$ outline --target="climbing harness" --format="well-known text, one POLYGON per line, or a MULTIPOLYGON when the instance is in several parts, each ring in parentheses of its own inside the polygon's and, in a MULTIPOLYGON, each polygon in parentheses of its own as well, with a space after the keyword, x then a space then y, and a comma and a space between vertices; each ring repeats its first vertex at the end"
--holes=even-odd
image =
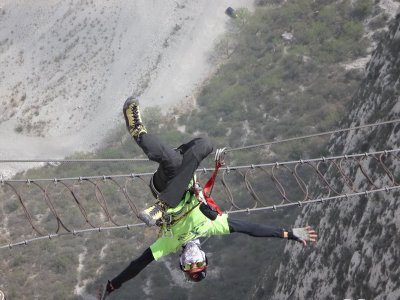
MULTIPOLYGON (((222 215, 222 211, 215 202, 210 195, 214 185, 218 172, 219 168, 225 164, 224 160, 225 152, 225 148, 217 149, 215 156, 215 165, 214 170, 212 175, 203 188, 201 186, 199 182, 197 181, 195 176, 193 177, 191 187, 186 191, 192 195, 186 200, 182 207, 179 211, 173 213, 165 214, 164 215, 159 225, 165 228, 174 225, 184 218, 200 205, 202 207, 202 203, 212 209, 211 210, 216 212, 220 215, 222 215), (192 201, 193 194, 199 202, 187 211, 185 213, 181 214, 186 205, 192 201)), ((208 215, 207 211, 210 211, 210 209, 203 209, 200 210, 208 217, 213 220, 217 216, 213 217, 208 215)))
POLYGON ((199 202, 204 203, 208 205, 220 215, 222 215, 222 211, 211 197, 211 193, 214 186, 218 171, 220 167, 225 165, 224 156, 225 158, 225 152, 226 148, 216 149, 215 160, 215 165, 214 170, 212 175, 205 185, 203 190, 198 182, 194 185, 194 193, 199 201, 199 202))

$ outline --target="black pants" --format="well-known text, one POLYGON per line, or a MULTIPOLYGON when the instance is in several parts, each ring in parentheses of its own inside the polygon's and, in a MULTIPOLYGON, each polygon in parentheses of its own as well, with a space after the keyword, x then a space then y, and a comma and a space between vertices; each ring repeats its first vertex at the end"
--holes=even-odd
POLYGON ((188 187, 189 182, 193 177, 193 175, 203 159, 211 153, 213 149, 211 142, 207 139, 203 138, 196 138, 187 143, 180 146, 176 149, 172 149, 164 145, 155 135, 149 134, 143 134, 136 141, 150 160, 159 163, 159 167, 153 176, 152 181, 157 192, 157 197, 169 206, 173 208, 177 206, 182 199, 188 187))

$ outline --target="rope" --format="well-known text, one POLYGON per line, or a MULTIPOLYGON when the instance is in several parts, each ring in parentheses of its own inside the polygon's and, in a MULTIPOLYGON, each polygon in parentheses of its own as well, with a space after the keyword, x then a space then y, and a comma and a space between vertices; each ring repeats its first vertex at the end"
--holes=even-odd
MULTIPOLYGON (((230 167, 224 167, 221 182, 221 186, 230 206, 227 210, 231 213, 246 212, 299 205, 358 195, 367 195, 372 192, 383 191, 388 191, 399 187, 394 171, 391 171, 385 163, 399 161, 400 157, 397 153, 400 149, 394 149, 360 154, 345 155, 284 162, 268 163, 264 164, 230 167), (261 200, 250 181, 253 172, 260 172, 270 177, 282 201, 271 206, 267 206, 261 200), (227 178, 228 173, 237 173, 244 182, 246 188, 254 202, 253 206, 240 206, 235 200, 227 178), (322 199, 312 199, 306 182, 301 176, 302 172, 301 168, 306 168, 312 171, 305 174, 317 176, 314 180, 310 178, 306 181, 318 184, 320 190, 325 188, 327 192, 322 199), (325 173, 328 169, 334 172, 352 194, 342 194, 333 188, 332 183, 328 181, 325 173), (362 175, 370 187, 363 187, 363 192, 355 189, 354 184, 359 181, 359 175, 362 175), (372 161, 376 163, 376 171, 379 175, 379 181, 370 174, 364 166, 370 165, 372 161), (352 165, 354 170, 359 172, 346 172, 352 165), (247 168, 246 173, 240 170, 247 168), (290 169, 289 164, 295 164, 290 169), (290 190, 285 189, 290 185, 290 190), (262 206, 257 208, 257 204, 262 206)), ((127 188, 135 182, 138 188, 148 183, 143 177, 152 173, 122 175, 81 177, 59 179, 19 180, 0 180, 1 186, 9 187, 7 197, 14 198, 22 207, 22 215, 36 234, 42 237, 46 237, 50 234, 55 235, 72 234, 77 232, 65 226, 56 206, 57 200, 52 198, 49 187, 53 183, 55 187, 59 183, 67 194, 65 196, 73 198, 73 205, 77 206, 86 224, 93 228, 78 232, 94 231, 99 228, 103 228, 101 224, 94 225, 89 218, 89 214, 93 216, 93 208, 103 213, 105 218, 116 226, 111 228, 125 227, 118 224, 110 217, 114 214, 108 209, 106 200, 102 191, 102 185, 107 194, 114 188, 126 201, 134 215, 138 216, 138 210, 127 188), (41 195, 47 207, 49 215, 53 217, 56 222, 57 228, 44 232, 35 225, 35 221, 29 209, 27 201, 17 186, 29 188, 33 186, 39 189, 41 195), (98 206, 87 203, 86 205, 92 212, 87 211, 81 200, 85 200, 88 195, 79 196, 86 187, 85 182, 93 187, 98 206), (67 233, 58 233, 62 227, 67 233), (40 182, 50 181, 47 185, 40 182)), ((60 193, 59 188, 54 191, 53 196, 58 197, 60 193)), ((92 217, 93 221, 97 222, 100 220, 92 217)), ((271 199, 279 200, 275 195, 271 199)), ((113 195, 108 195, 115 201, 113 195)), ((196 171, 206 172, 205 169, 196 171)))
POLYGON ((385 192, 389 193, 390 191, 400 189, 400 186, 394 186, 390 187, 386 186, 378 189, 346 194, 329 197, 326 197, 314 199, 295 202, 276 205, 262 207, 256 208, 250 208, 242 209, 231 211, 226 212, 227 214, 244 213, 244 212, 248 213, 256 211, 272 210, 275 211, 280 208, 286 208, 294 206, 298 206, 301 207, 305 205, 316 203, 321 203, 326 202, 332 200, 344 199, 349 200, 350 197, 363 196, 368 196, 375 193, 381 192, 385 192))
POLYGON ((110 162, 140 162, 149 161, 149 159, 145 158, 121 158, 107 159, 101 158, 99 159, 24 159, 18 160, 4 159, 0 160, 0 163, 41 163, 39 162, 48 163, 89 163, 110 162))
MULTIPOLYGON (((231 167, 227 166, 220 169, 224 171, 224 175, 232 170, 249 169, 259 168, 264 171, 262 167, 273 167, 272 171, 282 166, 290 170, 287 165, 296 164, 293 174, 297 183, 305 195, 303 201, 292 202, 287 198, 284 189, 273 173, 272 176, 281 195, 288 203, 282 203, 277 205, 257 207, 241 209, 235 204, 236 210, 226 211, 229 214, 257 211, 271 210, 275 211, 279 208, 286 208, 294 206, 300 206, 316 203, 321 203, 332 200, 343 199, 347 200, 351 197, 364 196, 383 191, 388 192, 400 188, 395 181, 393 175, 384 164, 381 156, 400 151, 400 149, 392 149, 367 153, 318 158, 292 161, 249 165, 231 167), (345 182, 354 193, 314 199, 308 199, 308 188, 299 176, 297 172, 297 168, 299 164, 309 164, 315 171, 323 182, 327 183, 319 168, 319 164, 323 162, 331 162, 339 171, 345 182), (361 160, 375 155, 380 155, 379 159, 372 157, 378 160, 394 186, 387 186, 361 192, 356 192, 348 182, 349 181, 342 168, 342 162, 352 159, 357 160, 358 167, 371 184, 376 187, 373 181, 361 164, 361 160), (318 163, 316 167, 310 164, 314 162, 318 163), (338 165, 335 160, 340 160, 338 165)), ((17 196, 25 215, 33 230, 37 232, 41 236, 14 243, 10 243, 5 245, 0 245, 0 249, 11 248, 22 245, 27 245, 35 241, 68 235, 75 236, 82 233, 99 232, 107 230, 144 226, 144 223, 125 225, 117 225, 112 219, 108 211, 104 197, 101 194, 102 202, 98 199, 99 204, 107 216, 108 221, 110 221, 117 226, 103 227, 96 227, 88 221, 86 212, 79 202, 79 200, 75 197, 75 201, 86 221, 93 228, 77 230, 70 230, 63 224, 47 192, 47 188, 44 189, 36 183, 43 181, 47 181, 55 183, 70 180, 74 180, 79 182, 102 179, 112 181, 124 195, 131 209, 137 214, 137 209, 124 188, 114 179, 118 178, 138 178, 142 180, 145 177, 153 175, 153 172, 146 173, 115 175, 110 175, 63 178, 59 179, 55 178, 32 179, 18 180, 5 180, 0 177, 0 184, 9 186, 17 196), (33 223, 32 218, 22 198, 12 183, 32 183, 40 189, 47 205, 57 222, 57 229, 55 233, 47 234, 43 234, 33 223), (57 233, 61 225, 67 232, 57 233)), ((393 120, 359 126, 296 137, 270 142, 227 149, 226 152, 248 149, 325 135, 382 125, 396 123, 400 121, 400 119, 393 120)), ((37 162, 60 163, 77 162, 81 163, 86 162, 114 162, 137 161, 149 161, 149 159, 120 159, 72 159, 56 160, 52 159, 18 160, 0 160, 0 163, 23 162, 37 162)), ((245 181, 247 188, 251 195, 257 202, 262 203, 256 194, 247 178, 247 171, 245 175, 241 174, 245 181)), ((232 195, 223 180, 223 185, 232 205, 234 204, 232 195)), ((195 172, 205 172, 214 170, 211 168, 202 168, 195 172)), ((338 194, 329 184, 327 184, 328 190, 338 194)), ((96 183, 91 182, 95 187, 95 191, 101 193, 96 183)), ((73 190, 70 190, 71 195, 74 196, 73 190)))
POLYGON ((142 177, 151 176, 155 173, 153 172, 150 172, 146 173, 137 173, 114 175, 109 175, 87 176, 72 177, 60 178, 49 178, 27 179, 4 180, 4 179, 0 180, 0 183, 15 182, 23 182, 30 183, 34 181, 36 182, 43 181, 50 181, 55 183, 65 181, 76 181, 81 182, 85 180, 95 180, 99 179, 106 180, 114 178, 138 178, 142 177))
MULTIPOLYGON (((279 209, 283 209, 295 206, 301 207, 307 205, 317 203, 322 203, 327 202, 333 200, 343 199, 350 200, 350 198, 360 196, 365 196, 367 197, 373 194, 380 192, 386 192, 388 193, 394 190, 400 189, 400 185, 389 187, 388 186, 378 189, 335 196, 308 200, 291 203, 253 208, 239 209, 225 212, 228 214, 247 213, 258 211, 265 211, 269 210, 276 211, 279 209)), ((37 237, 30 239, 28 239, 18 242, 0 245, 0 249, 12 249, 13 247, 27 245, 33 242, 47 239, 51 240, 56 237, 59 237, 69 235, 77 236, 78 234, 87 233, 99 232, 108 230, 123 229, 129 229, 132 227, 138 227, 145 226, 145 223, 136 223, 138 224, 133 224, 117 226, 103 227, 75 230, 71 232, 59 233, 55 233, 44 236, 37 237)), ((206 242, 209 239, 207 238, 202 244, 206 242)))
MULTIPOLYGON (((321 189, 325 188, 328 192, 327 196, 340 194, 327 179, 320 168, 329 168, 339 176, 339 180, 348 187, 349 191, 358 192, 354 187, 354 179, 350 178, 346 171, 347 167, 342 165, 346 162, 348 164, 353 163, 371 186, 371 188, 379 188, 373 177, 367 172, 363 165, 367 165, 374 160, 381 169, 383 175, 386 179, 386 184, 382 182, 380 186, 387 185, 394 186, 398 185, 393 172, 384 164, 391 152, 400 151, 396 149, 360 154, 347 155, 324 158, 262 164, 245 166, 225 167, 220 181, 230 210, 235 209, 239 210, 244 208, 236 200, 226 176, 233 171, 239 175, 254 203, 251 208, 255 208, 260 205, 265 206, 250 181, 250 176, 255 172, 260 171, 271 178, 272 182, 281 198, 281 204, 302 202, 310 200, 311 196, 306 182, 319 182, 321 189), (301 168, 310 168, 316 179, 303 180, 301 168), (296 164, 290 169, 289 164, 296 164), (297 185, 298 191, 293 195, 297 185), (248 169, 243 173, 241 169, 248 169), (270 167, 268 171, 266 167, 270 167)), ((21 206, 25 218, 33 230, 40 236, 48 235, 36 226, 33 217, 28 207, 28 201, 19 190, 19 188, 36 186, 40 191, 44 202, 57 223, 57 229, 47 231, 58 233, 61 227, 68 232, 72 230, 65 225, 55 205, 58 192, 51 195, 49 187, 52 183, 55 187, 59 183, 67 192, 66 197, 72 197, 73 205, 77 207, 86 224, 93 228, 97 228, 102 225, 95 225, 98 219, 91 217, 93 209, 98 209, 109 222, 116 226, 120 226, 113 218, 104 195, 101 185, 106 184, 103 188, 108 195, 113 186, 126 201, 133 214, 138 216, 139 211, 135 203, 134 198, 129 195, 128 187, 139 179, 147 186, 148 182, 143 177, 152 173, 123 175, 81 177, 57 179, 0 180, 2 185, 10 188, 11 193, 6 196, 10 198, 14 195, 21 206), (89 203, 83 205, 88 196, 83 190, 85 181, 93 187, 97 206, 89 203)), ((400 160, 398 155, 392 154, 392 159, 400 160)), ((142 182, 137 182, 138 188, 142 188, 142 182)), ((273 191, 272 187, 268 188, 273 191)))
MULTIPOLYGON (((300 164, 316 162, 321 162, 334 161, 340 159, 348 159, 368 157, 381 154, 387 155, 388 154, 400 151, 400 147, 395 149, 378 151, 359 154, 347 154, 338 156, 324 157, 308 159, 302 159, 290 161, 258 164, 243 165, 235 166, 229 166, 221 167, 220 170, 225 170, 225 171, 245 169, 263 167, 271 167, 275 166, 277 167, 287 165, 300 164)), ((27 179, 12 179, 8 180, 0 178, 0 184, 17 182, 22 183, 24 182, 29 184, 33 182, 48 181, 56 183, 62 181, 74 181, 72 180, 80 181, 94 179, 103 179, 103 180, 119 178, 137 178, 151 176, 155 173, 153 172, 147 172, 143 173, 133 173, 129 174, 109 175, 87 176, 72 177, 60 178, 49 178, 27 179)), ((202 168, 195 171, 197 172, 204 172, 213 171, 215 168, 202 168)))
MULTIPOLYGON (((228 148, 224 151, 229 152, 248 149, 259 147, 272 145, 282 143, 299 140, 321 136, 344 132, 359 129, 373 127, 383 125, 391 124, 400 122, 400 119, 394 119, 375 123, 340 129, 323 132, 284 139, 268 142, 258 144, 250 145, 234 148, 228 148)), ((0 159, 0 163, 38 163, 42 162, 49 163, 88 163, 111 162, 146 162, 151 160, 144 158, 119 158, 109 159, 102 158, 98 159, 23 159, 19 160, 7 159, 0 159)))
POLYGON ((227 152, 242 150, 249 149, 263 146, 267 146, 286 142, 299 140, 304 139, 321 136, 325 135, 329 135, 344 132, 359 129, 373 127, 383 125, 396 123, 400 122, 400 119, 396 119, 392 120, 380 122, 379 122, 371 124, 367 124, 348 128, 329 131, 313 134, 296 137, 289 138, 275 141, 257 144, 245 146, 234 148, 230 148, 226 149, 226 153, 227 152))
POLYGON ((139 223, 135 224, 130 224, 118 226, 101 227, 85 229, 75 230, 70 231, 72 232, 54 233, 43 236, 33 238, 24 240, 19 242, 0 245, 0 249, 4 249, 7 248, 11 249, 16 246, 27 245, 31 243, 32 242, 44 240, 48 239, 51 240, 56 237, 60 237, 70 235, 76 236, 83 233, 88 233, 105 231, 109 230, 122 229, 128 229, 128 230, 132 227, 137 227, 144 226, 147 224, 143 223, 139 223))

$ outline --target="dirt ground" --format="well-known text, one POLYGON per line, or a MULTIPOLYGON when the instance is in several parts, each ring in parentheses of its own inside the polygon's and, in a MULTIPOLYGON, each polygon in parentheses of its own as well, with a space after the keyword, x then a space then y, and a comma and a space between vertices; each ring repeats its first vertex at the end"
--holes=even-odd
MULTIPOLYGON (((76 151, 89 151, 98 147, 107 132, 116 125, 123 122, 121 111, 124 100, 131 95, 137 96, 143 106, 160 105, 165 113, 173 106, 193 98, 197 90, 213 70, 213 64, 208 61, 214 44, 225 30, 230 18, 223 13, 228 6, 252 8, 252 1, 244 0, 195 1, 183 0, 137 0, 133 1, 113 0, 74 0, 70 1, 56 0, 2 0, 0 7, 0 160, 23 159, 60 159, 76 151)), ((19 170, 29 168, 31 164, 4 164, 0 165, 0 175, 7 178, 19 170)))

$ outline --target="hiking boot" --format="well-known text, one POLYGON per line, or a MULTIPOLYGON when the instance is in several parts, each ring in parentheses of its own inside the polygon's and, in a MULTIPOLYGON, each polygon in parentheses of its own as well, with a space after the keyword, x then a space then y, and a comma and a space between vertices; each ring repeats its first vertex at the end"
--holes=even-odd
POLYGON ((123 108, 123 112, 128 130, 131 136, 136 139, 140 137, 140 135, 147 133, 147 131, 145 127, 142 122, 141 117, 139 105, 139 102, 132 97, 129 97, 125 102, 123 108))
POLYGON ((159 225, 161 223, 165 210, 161 203, 160 204, 159 202, 154 205, 146 209, 139 213, 138 218, 148 225, 149 226, 159 225))

